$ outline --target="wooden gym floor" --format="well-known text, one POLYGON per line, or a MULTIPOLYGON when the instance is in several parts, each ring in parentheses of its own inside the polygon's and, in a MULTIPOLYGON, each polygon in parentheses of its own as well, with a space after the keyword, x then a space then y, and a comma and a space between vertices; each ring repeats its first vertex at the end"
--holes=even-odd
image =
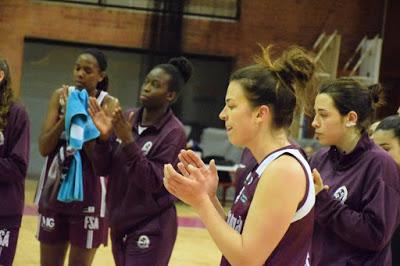
MULTIPOLYGON (((182 203, 177 203, 177 208, 179 220, 178 235, 169 265, 172 266, 196 266, 219 265, 221 254, 213 242, 197 216, 190 207, 182 203)), ((35 235, 37 228, 37 217, 35 209, 32 203, 36 186, 36 181, 32 180, 26 180, 25 210, 20 231, 16 254, 13 266, 33 266, 40 265, 39 248, 39 242, 36 240, 35 235)), ((106 247, 101 246, 97 251, 93 264, 93 266, 110 266, 114 265, 111 250, 111 245, 109 240, 109 245, 106 247)))

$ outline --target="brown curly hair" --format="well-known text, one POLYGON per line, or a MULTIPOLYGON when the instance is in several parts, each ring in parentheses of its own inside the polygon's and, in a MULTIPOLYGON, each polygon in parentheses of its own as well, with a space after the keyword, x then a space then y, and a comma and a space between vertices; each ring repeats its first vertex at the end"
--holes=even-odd
POLYGON ((14 96, 13 91, 11 87, 11 77, 9 67, 6 60, 0 57, 0 71, 4 72, 4 77, 2 81, 0 81, 0 131, 3 131, 7 124, 7 119, 9 111, 11 105, 14 100, 14 96))

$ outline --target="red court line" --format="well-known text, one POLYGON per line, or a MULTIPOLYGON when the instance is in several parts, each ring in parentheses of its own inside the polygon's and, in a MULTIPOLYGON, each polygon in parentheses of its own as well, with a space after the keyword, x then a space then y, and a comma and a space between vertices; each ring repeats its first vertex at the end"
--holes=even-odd
POLYGON ((178 217, 178 226, 182 227, 197 228, 204 228, 204 226, 202 223, 199 218, 195 217, 178 217))
POLYGON ((24 206, 24 210, 23 214, 25 215, 32 216, 36 216, 37 214, 37 207, 34 205, 26 205, 24 206))
MULTIPOLYGON (((200 220, 199 218, 195 217, 180 216, 179 218, 178 216, 178 225, 179 227, 196 228, 204 228, 204 226, 200 220)), ((25 205, 24 211, 24 215, 31 216, 36 216, 37 214, 37 207, 34 205, 25 205)))

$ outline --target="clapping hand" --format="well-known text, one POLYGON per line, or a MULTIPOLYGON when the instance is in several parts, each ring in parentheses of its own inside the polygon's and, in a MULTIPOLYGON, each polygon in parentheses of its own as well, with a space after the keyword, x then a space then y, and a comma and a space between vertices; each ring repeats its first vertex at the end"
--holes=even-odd
POLYGON ((112 123, 116 135, 122 142, 122 143, 126 144, 130 143, 134 141, 133 133, 132 132, 132 128, 134 116, 134 112, 130 112, 127 119, 125 119, 125 118, 120 107, 117 107, 115 111, 113 112, 112 123))
POLYGON ((203 201, 209 197, 206 187, 204 183, 205 177, 201 174, 201 170, 191 165, 190 164, 187 168, 184 175, 181 174, 176 171, 171 164, 164 165, 164 180, 163 178, 164 185, 169 192, 184 202, 190 205, 195 208, 199 207, 203 201))
POLYGON ((61 110, 59 117, 61 119, 63 119, 65 116, 67 103, 68 95, 68 88, 69 86, 64 84, 64 85, 61 86, 61 91, 59 97, 60 110, 61 110))
POLYGON ((178 156, 180 161, 177 166, 181 173, 179 173, 169 164, 164 166, 164 185, 169 192, 188 204, 195 208, 200 205, 204 199, 213 197, 215 196, 218 183, 218 178, 216 166, 214 160, 211 161, 209 166, 205 165, 203 161, 192 151, 188 150, 182 150, 178 156))
POLYGON ((107 112, 101 108, 96 99, 97 98, 90 97, 89 100, 89 109, 88 111, 96 127, 100 132, 100 139, 104 141, 109 140, 107 139, 111 136, 112 130, 112 115, 107 114, 107 112))
POLYGON ((201 173, 205 178, 206 189, 208 194, 212 199, 216 194, 219 179, 218 177, 216 165, 214 160, 211 160, 208 167, 192 150, 182 150, 178 156, 180 161, 177 166, 182 174, 188 175, 187 169, 189 165, 193 166, 199 169, 201 173))
POLYGON ((328 190, 329 188, 329 186, 323 184, 323 181, 321 177, 319 172, 315 169, 314 168, 312 172, 313 178, 315 191, 315 195, 317 195, 324 189, 328 190))

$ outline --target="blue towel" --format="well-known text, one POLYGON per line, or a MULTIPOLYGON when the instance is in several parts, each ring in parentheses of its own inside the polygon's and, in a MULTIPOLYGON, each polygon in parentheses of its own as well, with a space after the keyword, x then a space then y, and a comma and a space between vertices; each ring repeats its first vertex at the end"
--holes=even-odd
POLYGON ((84 143, 98 137, 100 133, 95 126, 87 111, 88 107, 88 99, 89 97, 87 92, 84 88, 83 90, 73 90, 68 97, 65 119, 65 129, 67 144, 67 153, 72 154, 73 157, 66 176, 60 187, 57 199, 62 202, 83 201, 83 184, 82 163, 79 150, 81 150, 84 143))

